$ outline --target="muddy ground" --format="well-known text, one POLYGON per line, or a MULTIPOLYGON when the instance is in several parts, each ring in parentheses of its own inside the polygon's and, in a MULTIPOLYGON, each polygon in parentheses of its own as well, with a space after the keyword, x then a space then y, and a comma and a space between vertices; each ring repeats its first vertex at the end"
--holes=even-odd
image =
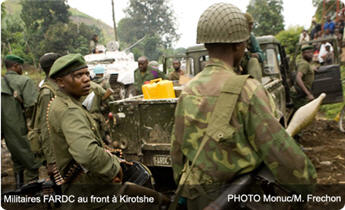
MULTIPOLYGON (((340 132, 336 122, 322 119, 318 119, 300 133, 300 136, 297 140, 303 147, 306 153, 313 163, 317 171, 318 175, 317 182, 318 184, 314 195, 333 195, 342 197, 342 203, 329 203, 325 202, 313 203, 312 202, 307 205, 307 209, 326 209, 330 210, 335 209, 340 209, 344 206, 345 198, 345 134, 340 132)), ((10 159, 10 156, 3 141, 1 147, 1 176, 2 192, 6 191, 14 187, 14 179, 12 167, 12 163, 10 159)), ((41 169, 40 177, 44 177, 44 169, 41 169)))
POLYGON ((314 195, 327 195, 342 196, 342 203, 310 203, 308 209, 340 209, 344 207, 345 197, 345 134, 341 133, 336 122, 327 120, 318 119, 301 132, 298 142, 303 145, 305 152, 313 163, 317 171, 318 176, 317 181, 317 187, 314 195))

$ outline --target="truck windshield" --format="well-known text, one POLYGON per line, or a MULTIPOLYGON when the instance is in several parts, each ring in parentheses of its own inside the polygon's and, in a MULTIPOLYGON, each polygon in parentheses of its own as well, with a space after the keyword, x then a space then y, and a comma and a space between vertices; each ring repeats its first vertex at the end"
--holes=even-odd
POLYGON ((274 74, 279 73, 279 68, 276 53, 274 49, 267 49, 264 51, 265 55, 264 66, 264 73, 269 74, 274 74))

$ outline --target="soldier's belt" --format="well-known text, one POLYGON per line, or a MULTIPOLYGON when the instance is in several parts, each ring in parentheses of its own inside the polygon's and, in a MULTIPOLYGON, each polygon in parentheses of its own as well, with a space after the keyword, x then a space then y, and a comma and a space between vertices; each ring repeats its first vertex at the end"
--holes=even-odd
POLYGON ((60 186, 61 185, 72 182, 73 181, 79 176, 84 173, 81 167, 78 163, 73 163, 68 169, 64 176, 62 176, 56 167, 55 165, 53 169, 53 174, 55 181, 56 185, 60 186))

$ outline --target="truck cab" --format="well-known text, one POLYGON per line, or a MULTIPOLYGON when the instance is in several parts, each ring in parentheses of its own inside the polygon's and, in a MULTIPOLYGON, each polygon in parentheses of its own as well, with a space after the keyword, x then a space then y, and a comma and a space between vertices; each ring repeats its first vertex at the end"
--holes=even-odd
MULTIPOLYGON (((284 48, 280 45, 279 41, 272 36, 263 36, 257 38, 261 48, 263 50, 265 58, 263 64, 262 81, 261 81, 266 90, 271 93, 276 106, 277 119, 281 121, 285 125, 290 116, 292 112, 289 105, 293 102, 290 100, 289 90, 291 86, 291 82, 289 79, 289 67, 284 48)), ((187 76, 192 77, 201 72, 209 58, 208 53, 204 45, 197 45, 188 48, 185 57, 182 58, 185 63, 185 71, 187 76)), ((165 57, 163 60, 163 65, 165 72, 172 57, 165 57)))

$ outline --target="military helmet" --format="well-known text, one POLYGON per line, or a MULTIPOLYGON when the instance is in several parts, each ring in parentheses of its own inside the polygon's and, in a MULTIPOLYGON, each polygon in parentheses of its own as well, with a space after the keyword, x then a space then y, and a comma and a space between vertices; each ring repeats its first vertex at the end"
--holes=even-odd
POLYGON ((102 66, 101 65, 97 65, 92 69, 95 74, 104 74, 106 69, 102 66))
POLYGON ((235 6, 231 4, 227 3, 217 3, 212 5, 201 14, 203 15, 200 16, 197 28, 197 43, 239 43, 248 40, 249 36, 249 29, 247 20, 243 13, 235 6))

